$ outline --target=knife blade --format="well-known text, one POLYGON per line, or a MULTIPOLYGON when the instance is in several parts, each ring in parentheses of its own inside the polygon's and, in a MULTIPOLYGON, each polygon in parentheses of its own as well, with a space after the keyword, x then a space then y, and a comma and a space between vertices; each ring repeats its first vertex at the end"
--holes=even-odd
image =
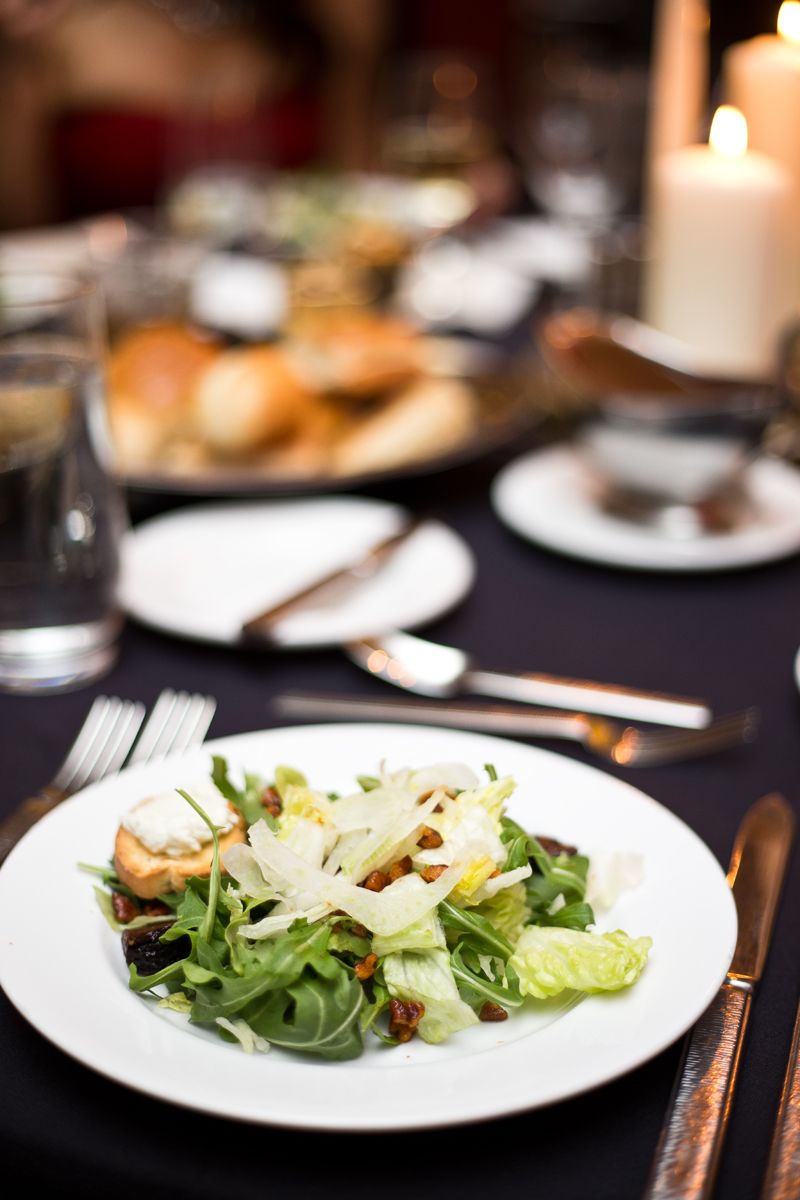
POLYGON ((761 798, 748 810, 737 832, 727 877, 736 905, 739 926, 736 945, 729 971, 711 1005, 690 1032, 656 1153, 644 1200, 708 1200, 712 1192, 731 1109, 755 988, 763 971, 795 827, 795 816, 784 798, 776 793, 761 798))
POLYGON ((416 518, 405 523, 400 530, 372 545, 353 562, 326 575, 245 621, 241 627, 240 636, 245 643, 275 644, 278 640, 275 636, 275 628, 284 618, 307 608, 344 601, 367 580, 376 574, 422 525, 422 519, 416 518))

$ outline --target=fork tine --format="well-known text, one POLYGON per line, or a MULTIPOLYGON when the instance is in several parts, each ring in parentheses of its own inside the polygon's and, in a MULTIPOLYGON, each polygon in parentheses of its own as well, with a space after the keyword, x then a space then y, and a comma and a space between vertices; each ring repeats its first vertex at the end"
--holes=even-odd
POLYGON ((758 727, 760 715, 757 709, 752 708, 742 711, 733 713, 718 719, 701 731, 692 731, 693 736, 689 736, 683 731, 665 731, 652 732, 642 736, 664 747, 680 746, 707 745, 715 743, 722 739, 739 736, 751 741, 758 727))
POLYGON ((756 736, 760 714, 757 709, 753 708, 741 712, 734 713, 718 720, 704 730, 687 733, 648 733, 632 739, 627 754, 623 759, 628 765, 656 765, 706 754, 716 749, 722 749, 751 742, 756 736))
POLYGON ((105 696, 98 696, 94 700, 81 728, 67 755, 53 778, 51 786, 60 789, 68 787, 74 779, 76 773, 94 741, 106 718, 111 700, 105 696))
POLYGON ((153 757, 165 724, 168 722, 176 700, 176 693, 171 689, 165 689, 159 694, 151 714, 128 760, 129 765, 147 762, 153 757))
POLYGON ((122 705, 115 724, 107 736, 105 747, 98 757, 85 782, 93 782, 114 772, 122 765, 144 717, 145 709, 143 703, 126 701, 122 705))
POLYGON ((97 762, 104 753, 108 737, 112 734, 124 702, 116 697, 109 697, 107 701, 107 705, 100 721, 97 725, 93 736, 86 747, 85 752, 74 767, 71 777, 65 785, 65 790, 73 792, 84 786, 94 770, 97 762))
POLYGON ((76 771, 69 790, 75 791, 102 776, 102 765, 105 759, 109 742, 113 742, 118 724, 125 711, 125 702, 116 697, 112 697, 103 723, 83 761, 76 771))
POLYGON ((177 728, 168 752, 181 752, 194 745, 201 744, 213 718, 216 708, 216 701, 213 697, 194 694, 190 699, 183 721, 177 728))
POLYGON ((177 733, 185 719, 190 703, 190 697, 184 690, 175 694, 173 704, 151 751, 148 761, 165 757, 170 751, 177 733))

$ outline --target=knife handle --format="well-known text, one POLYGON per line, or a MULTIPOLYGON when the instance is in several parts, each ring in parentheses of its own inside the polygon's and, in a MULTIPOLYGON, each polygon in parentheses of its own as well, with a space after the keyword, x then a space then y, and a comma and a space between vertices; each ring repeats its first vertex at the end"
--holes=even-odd
POLYGON ((800 1009, 799 1005, 779 1108, 761 1200, 793 1200, 797 1196, 798 1182, 800 1178, 800 1009))
POLYGON ((467 671, 462 681, 465 688, 476 693, 529 704, 594 713, 623 719, 671 725, 682 728, 701 729, 707 727, 712 717, 711 709, 700 700, 583 680, 528 673, 519 675, 474 669, 467 671))
POLYGON ((752 1000, 752 985, 745 981, 728 980, 722 986, 709 1007, 694 1027, 688 1039, 684 1057, 657 1148, 653 1167, 643 1200, 708 1200, 712 1193, 721 1150, 727 1127, 752 1000))
POLYGON ((66 798, 64 792, 57 789, 47 787, 40 794, 24 801, 6 817, 0 821, 0 865, 4 862, 12 849, 30 828, 66 798))

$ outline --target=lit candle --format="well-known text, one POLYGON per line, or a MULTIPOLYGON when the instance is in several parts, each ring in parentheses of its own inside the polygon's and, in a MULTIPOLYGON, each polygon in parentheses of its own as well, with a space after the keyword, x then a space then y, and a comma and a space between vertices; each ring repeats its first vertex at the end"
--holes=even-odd
POLYGON ((800 196, 800 2, 788 0, 780 7, 777 34, 759 36, 731 47, 725 54, 723 62, 723 76, 726 99, 742 110, 748 122, 750 146, 781 161, 791 173, 796 190, 800 196))
POLYGON ((791 220, 792 183, 784 167, 747 147, 747 125, 740 111, 725 105, 714 115, 709 146, 690 146, 662 157, 655 166, 652 196, 652 254, 645 277, 644 318, 650 325, 684 342, 693 350, 700 369, 709 374, 741 378, 765 378, 773 372, 779 337, 795 312, 794 237, 791 220))

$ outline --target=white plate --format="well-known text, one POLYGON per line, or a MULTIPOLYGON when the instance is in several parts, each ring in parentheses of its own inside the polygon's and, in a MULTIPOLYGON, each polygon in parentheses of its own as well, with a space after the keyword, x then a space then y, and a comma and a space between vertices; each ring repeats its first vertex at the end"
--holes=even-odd
MULTIPOLYGON (((235 645, 243 622, 359 558, 372 546, 399 530, 408 514, 396 505, 354 497, 333 497, 314 500, 192 506, 147 521, 128 534, 123 545, 122 603, 139 621, 174 634, 207 642, 235 645)), ((464 541, 441 522, 427 521, 409 537, 374 576, 335 606, 294 613, 275 626, 276 641, 291 647, 330 645, 395 628, 412 628, 436 618, 462 600, 473 584, 475 570, 472 555, 464 541)))
POLYGON ((249 1121, 318 1129, 365 1131, 435 1127, 494 1117, 555 1102, 609 1081, 651 1058, 678 1038, 703 1013, 725 975, 735 945, 736 919, 732 897, 718 863, 700 839, 670 812, 628 784, 559 755, 496 738, 423 727, 380 725, 329 725, 281 729, 222 739, 178 759, 129 770, 87 789, 40 821, 15 849, 0 872, 0 982, 14 1005, 46 1037, 85 1065, 135 1089, 190 1108, 249 1121), (605 997, 589 997, 573 1008, 528 1006, 501 1025, 478 1024, 435 1047, 416 1041, 390 1050, 374 1040, 355 1062, 323 1063, 278 1051, 250 1056, 129 992, 120 944, 95 906, 91 878, 75 869, 78 860, 101 864, 108 859, 120 817, 140 797, 154 789, 189 783, 207 768, 211 750, 269 777, 278 762, 294 763, 325 789, 351 790, 355 773, 373 770, 382 758, 392 767, 462 760, 479 770, 486 761, 515 776, 518 785, 510 813, 534 832, 556 834, 590 852, 627 850, 644 855, 644 883, 621 897, 602 924, 654 938, 650 961, 634 988, 605 997))
POLYGON ((752 514, 731 532, 702 534, 686 539, 673 538, 664 532, 618 519, 598 508, 592 498, 591 478, 577 451, 567 445, 533 452, 514 461, 497 476, 492 489, 492 503, 499 517, 520 536, 567 555, 617 567, 666 572, 706 572, 753 566, 792 555, 800 551, 800 472, 781 461, 766 459, 754 463, 747 472, 747 483, 752 503, 752 514))

